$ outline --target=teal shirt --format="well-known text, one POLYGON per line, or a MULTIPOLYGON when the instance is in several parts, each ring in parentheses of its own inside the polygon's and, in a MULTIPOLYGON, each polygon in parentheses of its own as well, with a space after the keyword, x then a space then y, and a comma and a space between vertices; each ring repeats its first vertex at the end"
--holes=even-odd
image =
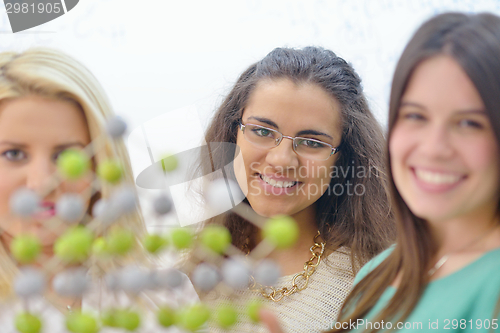
MULTIPOLYGON (((500 296, 500 248, 486 253, 473 262, 453 273, 444 277, 430 282, 425 288, 423 295, 410 315, 405 319, 404 323, 398 323, 406 325, 397 332, 500 332, 498 315, 493 319, 494 311, 500 296)), ((355 279, 354 284, 358 282, 385 259, 391 253, 392 247, 379 255, 366 264, 359 272, 355 279)), ((389 286, 384 292, 374 307, 368 314, 367 318, 372 318, 383 309, 395 293, 396 288, 389 286)), ((367 327, 369 319, 356 328, 361 331, 367 327)), ((396 323, 393 323, 392 331, 396 330, 396 323)), ((378 323, 370 323, 374 326, 378 323)))

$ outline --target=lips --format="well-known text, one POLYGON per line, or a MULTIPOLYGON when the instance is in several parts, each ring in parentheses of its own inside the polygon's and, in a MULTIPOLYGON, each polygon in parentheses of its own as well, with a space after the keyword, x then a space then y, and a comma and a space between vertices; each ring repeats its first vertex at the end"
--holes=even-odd
POLYGON ((264 174, 256 173, 254 177, 255 182, 252 182, 252 187, 257 186, 264 191, 265 194, 269 194, 277 196, 286 195, 292 195, 298 193, 299 186, 303 185, 303 183, 280 175, 269 174, 265 175, 264 174))
POLYGON ((56 215, 55 204, 56 203, 45 201, 40 204, 40 205, 38 210, 34 216, 35 219, 47 219, 52 217, 56 215))
POLYGON ((445 192, 451 190, 460 184, 466 177, 466 175, 454 172, 436 171, 427 169, 419 168, 412 168, 412 172, 414 176, 416 182, 419 187, 423 190, 430 193, 440 193, 445 192))
POLYGON ((463 176, 451 173, 435 172, 419 169, 414 169, 415 174, 418 179, 424 182, 431 184, 437 185, 448 184, 452 184, 456 183, 461 180, 463 176))
POLYGON ((276 188, 290 188, 298 184, 298 181, 288 180, 278 180, 274 179, 262 174, 259 174, 259 176, 263 181, 272 186, 276 188))

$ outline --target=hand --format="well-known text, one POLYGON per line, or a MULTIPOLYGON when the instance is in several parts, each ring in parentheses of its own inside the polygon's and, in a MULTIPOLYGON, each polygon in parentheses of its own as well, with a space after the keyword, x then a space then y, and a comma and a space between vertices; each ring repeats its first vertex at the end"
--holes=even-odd
POLYGON ((278 320, 274 314, 268 310, 262 309, 259 313, 260 318, 263 324, 268 328, 270 333, 284 333, 284 332, 281 328, 278 320))

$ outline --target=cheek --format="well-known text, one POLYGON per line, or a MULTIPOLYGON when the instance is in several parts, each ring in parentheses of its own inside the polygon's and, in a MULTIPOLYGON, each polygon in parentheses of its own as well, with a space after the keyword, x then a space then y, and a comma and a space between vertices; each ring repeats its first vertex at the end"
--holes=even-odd
POLYGON ((322 195, 327 189, 330 183, 333 170, 336 160, 336 158, 331 161, 327 161, 330 163, 320 162, 315 162, 307 167, 307 171, 309 182, 315 184, 320 190, 322 195))
POLYGON ((395 127, 391 136, 389 143, 389 152, 391 156, 391 158, 399 156, 401 151, 404 149, 404 144, 405 140, 404 136, 398 128, 399 127, 395 127))
POLYGON ((61 184, 61 188, 62 192, 82 193, 82 194, 91 188, 92 184, 92 178, 90 177, 87 177, 72 181, 63 181, 61 184))
POLYGON ((22 186, 22 182, 18 182, 16 175, 11 172, 9 172, 0 168, 0 215, 3 216, 9 214, 10 210, 9 204, 11 195, 18 189, 22 186))
POLYGON ((412 144, 408 140, 407 136, 401 130, 401 128, 395 127, 392 134, 390 139, 389 144, 390 166, 393 180, 397 188, 401 191, 403 186, 403 173, 405 161, 405 157, 408 153, 409 149, 408 147, 412 144))
POLYGON ((491 141, 476 144, 473 148, 464 150, 465 155, 466 154, 465 158, 469 161, 470 168, 476 171, 482 177, 483 181, 490 183, 494 182, 498 184, 500 177, 500 159, 497 145, 491 143, 491 141))
POLYGON ((59 193, 63 194, 66 193, 72 193, 79 194, 83 199, 87 206, 89 205, 92 194, 92 182, 93 180, 91 176, 89 176, 84 178, 73 181, 63 181, 59 188, 59 193))
POLYGON ((10 213, 10 209, 9 205, 10 197, 15 190, 8 187, 7 188, 4 177, 0 177, 0 184, 1 182, 0 189, 0 229, 7 229, 11 223, 11 219, 12 217, 10 213))
POLYGON ((393 131, 389 143, 389 152, 391 159, 391 166, 393 173, 399 168, 404 161, 404 157, 410 152, 410 148, 413 144, 411 141, 412 136, 407 134, 409 133, 399 126, 396 126, 393 131))
MULTIPOLYGON (((256 147, 238 136, 237 145, 241 151, 236 158, 234 163, 238 163, 239 168, 246 170, 248 176, 260 171, 264 162, 266 157, 267 151, 256 147)), ((236 165, 235 168, 236 171, 236 165)))

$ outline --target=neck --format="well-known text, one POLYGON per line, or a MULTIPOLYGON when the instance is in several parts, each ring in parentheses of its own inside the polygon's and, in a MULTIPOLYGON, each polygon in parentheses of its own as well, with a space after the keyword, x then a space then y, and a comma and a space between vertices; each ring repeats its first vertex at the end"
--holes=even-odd
POLYGON ((437 250, 436 257, 439 258, 447 254, 465 251, 479 251, 484 252, 496 247, 500 246, 500 239, 498 231, 500 223, 498 215, 484 213, 479 215, 459 217, 452 219, 441 221, 429 221, 432 236, 437 245, 437 250))
MULTIPOLYGON (((295 245, 291 248, 280 250, 276 250, 270 253, 268 257, 280 263, 282 271, 282 275, 289 275, 294 274, 303 270, 304 263, 311 258, 312 255, 310 249, 314 243, 313 239, 317 235, 318 229, 316 221, 315 207, 313 205, 304 210, 290 216, 295 219, 299 229, 299 237, 295 245)), ((257 241, 259 243, 262 238, 260 232, 257 241)), ((317 239, 318 243, 323 240, 317 239)))

